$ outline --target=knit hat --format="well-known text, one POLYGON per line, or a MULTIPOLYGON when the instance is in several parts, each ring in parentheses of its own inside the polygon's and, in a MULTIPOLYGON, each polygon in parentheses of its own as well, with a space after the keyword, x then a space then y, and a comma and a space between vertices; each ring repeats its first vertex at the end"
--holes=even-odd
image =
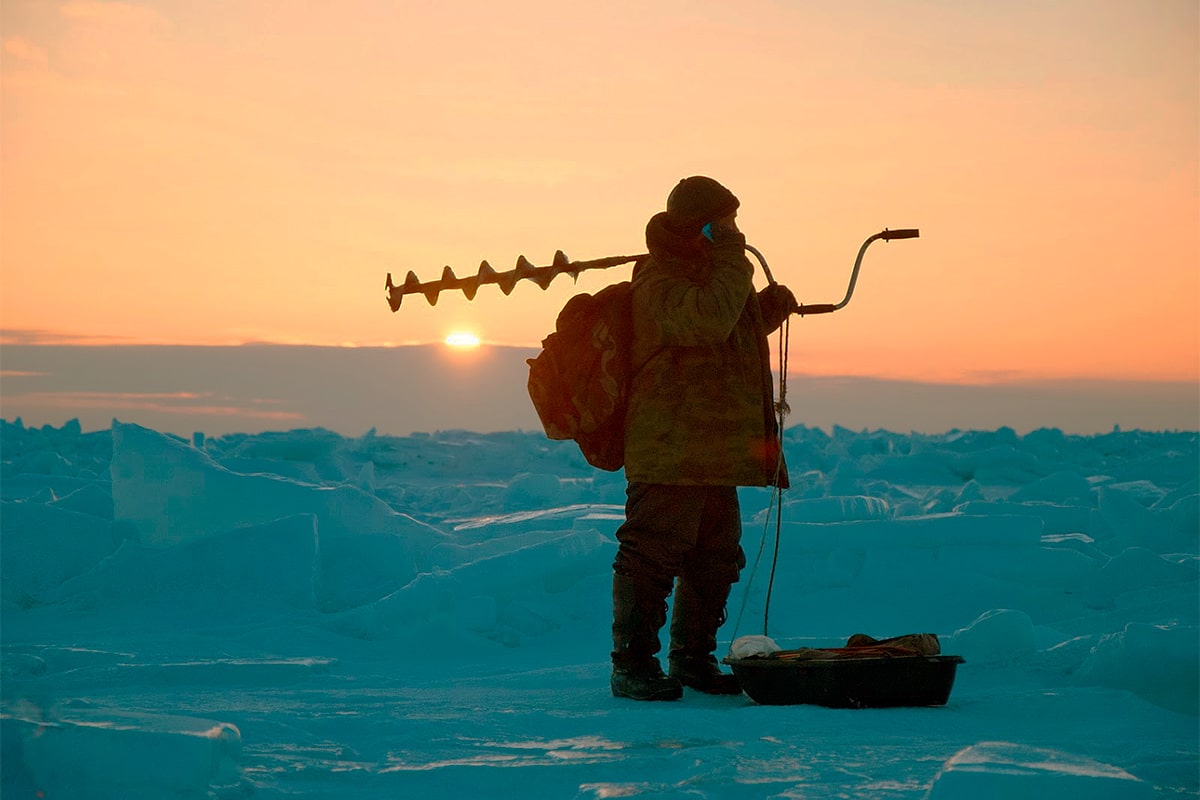
POLYGON ((714 179, 704 176, 693 176, 680 180, 667 198, 666 211, 672 222, 680 229, 698 231, 700 227, 707 223, 727 216, 737 210, 740 204, 736 196, 729 190, 714 179))

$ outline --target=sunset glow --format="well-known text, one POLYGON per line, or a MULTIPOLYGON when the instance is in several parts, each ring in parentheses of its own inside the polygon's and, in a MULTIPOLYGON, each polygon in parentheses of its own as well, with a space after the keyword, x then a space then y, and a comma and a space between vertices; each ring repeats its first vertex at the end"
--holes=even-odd
POLYGON ((480 346, 480 340, 478 336, 468 332, 455 332, 448 335, 445 340, 445 344, 451 347, 461 349, 470 349, 480 346))
POLYGON ((836 314, 793 322, 790 356, 795 371, 965 382, 1039 378, 1200 379, 1200 12, 1194 0, 1113 0, 824 3, 563 3, 555 1, 305 4, 302 11, 267 0, 227 3, 4 0, 0 55, 0 335, 5 342, 224 344, 254 342, 321 344, 437 343, 451 325, 465 324, 486 342, 536 348, 570 295, 629 278, 628 266, 559 278, 545 291, 525 280, 508 295, 487 285, 470 301, 455 289, 431 305, 418 293, 392 314, 384 300, 383 277, 471 275, 485 258, 497 270, 512 269, 520 255, 542 266, 560 249, 576 260, 644 252, 644 224, 684 175, 712 174, 740 197, 739 225, 804 304, 839 300, 860 242, 883 228, 920 227, 921 239, 874 246, 865 260, 853 303, 836 314))

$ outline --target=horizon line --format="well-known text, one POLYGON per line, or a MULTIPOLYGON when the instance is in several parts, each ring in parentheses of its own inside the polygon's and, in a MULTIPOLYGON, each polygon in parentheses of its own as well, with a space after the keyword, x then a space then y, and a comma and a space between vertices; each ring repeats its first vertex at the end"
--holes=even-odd
MULTIPOLYGON (((88 349, 224 349, 287 348, 336 351, 398 350, 412 348, 439 348, 456 357, 469 356, 477 350, 494 349, 533 352, 540 350, 540 345, 520 345, 485 341, 474 347, 464 349, 439 341, 390 342, 375 344, 339 344, 295 343, 261 340, 222 344, 208 344, 165 342, 98 341, 101 337, 85 337, 82 341, 31 339, 20 336, 11 338, 12 331, 0 330, 0 348, 65 348, 88 349)), ((1200 378, 1122 377, 1082 375, 1048 376, 1007 371, 968 373, 955 378, 945 377, 918 378, 872 373, 832 372, 814 372, 789 368, 789 377, 830 381, 874 381, 897 384, 911 384, 924 386, 1017 387, 1023 386, 1062 387, 1088 385, 1104 386, 1123 385, 1191 386, 1196 388, 1200 401, 1200 378)), ((7 370, 0 368, 0 378, 34 377, 26 370, 7 370)))
MULTIPOLYGON (((490 348, 536 351, 541 349, 541 342, 526 344, 481 340, 474 347, 462 348, 444 340, 421 340, 331 343, 301 340, 239 339, 217 342, 131 340, 127 337, 67 334, 40 329, 0 328, 0 348, 9 347, 144 348, 165 348, 220 349, 287 347, 332 350, 390 350, 419 347, 442 348, 459 356, 467 356, 473 351, 490 348)), ((1047 375, 1010 370, 968 371, 928 378, 879 373, 829 372, 808 372, 789 367, 789 374, 825 378, 857 378, 928 385, 960 385, 975 386, 1065 383, 1193 385, 1200 391, 1200 364, 1192 376, 1164 377, 1095 375, 1082 373, 1071 375, 1047 375)), ((772 364, 778 360, 773 355, 772 364)))

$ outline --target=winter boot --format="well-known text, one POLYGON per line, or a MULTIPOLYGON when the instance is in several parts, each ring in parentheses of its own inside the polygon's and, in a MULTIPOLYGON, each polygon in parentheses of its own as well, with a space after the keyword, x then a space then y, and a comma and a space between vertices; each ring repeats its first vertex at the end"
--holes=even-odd
POLYGON ((684 576, 677 581, 670 633, 669 675, 679 680, 682 685, 708 694, 729 695, 740 694, 742 690, 736 676, 721 672, 713 653, 716 648, 716 633, 725 620, 725 605, 731 585, 723 581, 702 581, 709 585, 703 588, 684 576))
POLYGON ((743 693, 738 679, 734 675, 722 672, 719 668, 715 656, 710 654, 705 657, 680 658, 672 658, 670 662, 670 677, 677 679, 682 685, 704 693, 718 695, 734 695, 743 693))
POLYGON ((679 699, 682 695, 682 686, 677 679, 664 675, 656 654, 660 650, 659 632, 666 619, 665 593, 649 584, 614 574, 613 589, 613 634, 612 671, 610 683, 612 694, 616 697, 650 701, 679 699))

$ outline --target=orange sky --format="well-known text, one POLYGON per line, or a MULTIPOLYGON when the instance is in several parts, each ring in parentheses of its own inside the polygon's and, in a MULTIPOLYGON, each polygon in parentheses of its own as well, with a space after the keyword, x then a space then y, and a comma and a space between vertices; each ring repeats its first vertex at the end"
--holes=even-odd
POLYGON ((558 248, 577 259, 643 252, 643 226, 681 176, 700 173, 718 178, 742 198, 740 226, 804 303, 840 301, 860 242, 883 227, 921 227, 922 239, 871 246, 851 305, 834 315, 793 321, 790 367, 807 372, 972 382, 1053 376, 1200 381, 1200 13, 1194 0, 1063 1, 683 2, 341 2, 295 5, 263 0, 64 2, 1 0, 0 5, 0 322, 9 340, 218 344, 257 341, 363 345, 436 341, 461 328, 497 344, 537 345, 570 294, 628 276, 628 268, 559 281, 547 292, 522 283, 510 297, 485 287, 473 302, 447 293, 433 309, 417 296, 392 315, 382 297, 385 272, 436 279, 445 263, 468 275, 484 260, 509 268, 520 254, 544 265, 558 248))

